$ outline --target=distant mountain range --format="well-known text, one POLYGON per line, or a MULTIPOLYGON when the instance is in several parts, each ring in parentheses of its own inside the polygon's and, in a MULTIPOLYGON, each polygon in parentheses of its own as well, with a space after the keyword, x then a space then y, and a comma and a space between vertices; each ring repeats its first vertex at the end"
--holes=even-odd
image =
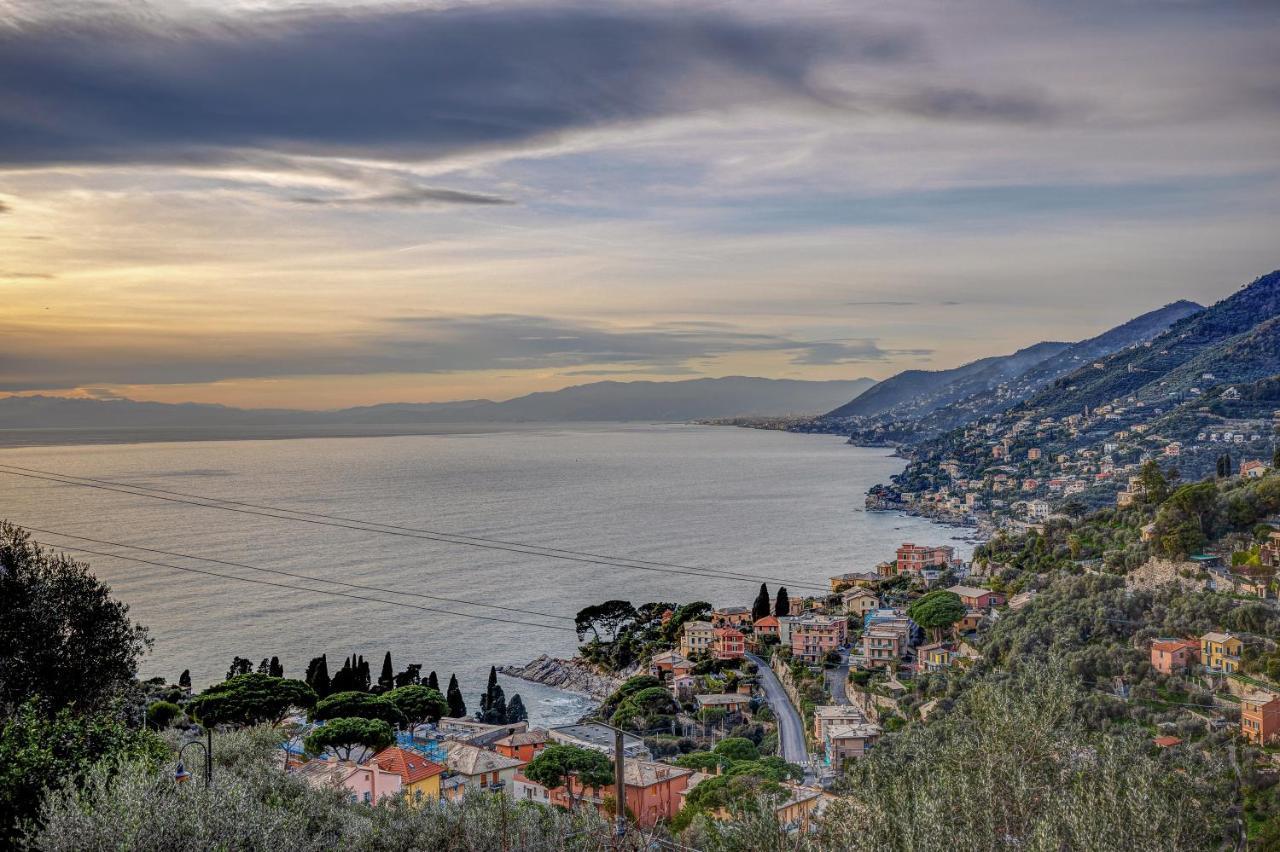
POLYGON ((41 396, 0 398, 0 429, 173 428, 255 426, 356 425, 409 425, 413 424, 618 421, 679 422, 691 420, 745 416, 811 415, 825 411, 876 384, 867 378, 844 381, 808 381, 735 376, 675 381, 602 381, 500 401, 468 400, 458 402, 386 404, 319 412, 281 409, 245 409, 193 403, 171 404, 126 400, 75 399, 41 396))
POLYGON ((814 428, 826 431, 848 431, 855 439, 869 443, 908 443, 919 441, 1009 409, 1038 394, 1061 377, 1111 355, 1140 346, 1180 322, 1204 312, 1204 307, 1183 299, 1135 318, 1094 337, 1075 343, 1043 342, 1004 356, 991 357, 945 371, 905 371, 882 382, 815 421, 814 428))

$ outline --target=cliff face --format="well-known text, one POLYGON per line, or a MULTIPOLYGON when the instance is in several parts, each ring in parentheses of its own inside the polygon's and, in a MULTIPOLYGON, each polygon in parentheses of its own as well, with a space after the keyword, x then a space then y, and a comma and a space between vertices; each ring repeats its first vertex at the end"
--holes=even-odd
POLYGON ((624 682, 619 678, 602 673, 589 664, 576 658, 567 660, 550 657, 544 654, 523 666, 501 666, 497 670, 505 675, 588 696, 598 700, 604 700, 624 682))

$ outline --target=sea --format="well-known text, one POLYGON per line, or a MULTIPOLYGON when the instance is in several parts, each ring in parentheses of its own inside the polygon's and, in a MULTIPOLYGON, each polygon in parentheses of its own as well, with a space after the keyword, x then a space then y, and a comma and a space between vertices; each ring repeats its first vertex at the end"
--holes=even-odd
MULTIPOLYGON (((874 567, 904 541, 972 548, 959 531, 905 515, 864 511, 865 491, 903 468, 888 450, 851 447, 841 438, 729 427, 662 424, 575 424, 571 425, 465 426, 423 435, 343 437, 301 435, 265 440, 153 440, 145 431, 130 432, 125 442, 111 438, 0 448, 0 465, 97 480, 96 488, 0 473, 0 518, 42 530, 32 536, 89 563, 155 640, 139 674, 175 679, 188 668, 197 688, 222 680, 233 658, 279 657, 288 676, 302 677, 309 659, 325 652, 332 673, 353 653, 366 657, 376 678, 387 650, 397 671, 413 662, 436 672, 443 686, 454 673, 474 710, 491 665, 522 664, 541 654, 572 656, 578 643, 571 618, 584 606, 612 599, 750 605, 761 583, 786 586, 792 598, 821 591, 832 574, 874 567), (164 500, 111 490, 115 485, 147 487, 164 500), (530 552, 526 545, 557 549, 559 556, 530 552), (289 519, 261 507, 292 510, 289 519)), ((506 695, 520 694, 535 725, 572 723, 593 706, 587 697, 501 676, 506 695)))

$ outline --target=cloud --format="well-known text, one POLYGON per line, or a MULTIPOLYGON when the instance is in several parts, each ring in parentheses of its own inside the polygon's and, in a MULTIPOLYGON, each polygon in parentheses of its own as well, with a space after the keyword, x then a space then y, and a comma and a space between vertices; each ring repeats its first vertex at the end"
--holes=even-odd
POLYGON ((432 204, 493 205, 503 205, 514 204, 512 200, 494 195, 431 187, 407 187, 399 190, 360 196, 302 196, 291 199, 296 203, 326 206, 385 206, 409 208, 432 204))
POLYGON ((55 275, 48 273, 17 271, 6 271, 0 270, 0 279, 19 280, 50 280, 55 278, 55 275))
POLYGON ((12 210, 11 206, 6 202, 4 200, 0 200, 0 214, 8 213, 12 210))
POLYGON ((1080 111, 1079 107, 1072 107, 1042 92, 1028 91, 993 92, 961 87, 932 88, 926 87, 895 99, 895 104, 906 113, 937 120, 956 120, 1011 123, 1016 124, 1053 124, 1080 111))
POLYGON ((369 7, 340 12, 315 9, 214 20, 54 16, 0 29, 0 77, 7 85, 0 107, 0 162, 15 166, 66 163, 207 163, 233 161, 237 152, 267 150, 293 155, 369 157, 397 161, 421 161, 477 149, 518 146, 574 130, 787 98, 820 103, 825 95, 810 82, 813 69, 825 59, 880 64, 899 62, 915 52, 915 41, 900 31, 867 26, 858 28, 782 19, 766 23, 716 10, 562 3, 557 5, 478 4, 440 10, 369 7))
POLYGON ((798 364, 838 364, 883 361, 900 354, 918 354, 925 350, 886 350, 871 339, 811 342, 780 334, 751 332, 718 324, 665 323, 626 328, 555 318, 514 314, 452 316, 408 316, 384 320, 362 330, 327 334, 252 334, 229 332, 212 335, 108 327, 78 331, 74 336, 50 335, 43 329, 16 325, 0 326, 0 391, 74 388, 128 384, 181 384, 287 376, 460 373, 469 371, 561 369, 685 373, 694 362, 740 352, 780 352, 798 364))

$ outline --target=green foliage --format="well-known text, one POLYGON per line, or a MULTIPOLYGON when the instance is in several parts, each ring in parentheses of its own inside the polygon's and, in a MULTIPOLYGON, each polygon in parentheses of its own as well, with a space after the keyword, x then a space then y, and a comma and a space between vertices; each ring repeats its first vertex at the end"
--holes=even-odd
POLYGON ((146 629, 130 621, 127 606, 111 597, 110 589, 89 573, 88 566, 61 554, 56 555, 35 545, 23 529, 0 521, 0 719, 34 696, 42 697, 39 706, 52 713, 65 706, 96 707, 116 695, 135 677, 139 658, 151 644, 146 629))
POLYGON ((618 709, 625 699, 641 691, 662 686, 662 682, 658 678, 648 675, 636 675, 627 680, 605 699, 600 708, 599 713, 602 717, 612 716, 618 709))
POLYGON ((375 753, 393 744, 396 739, 392 727, 384 720, 351 717, 331 719, 312 731, 304 740, 304 748, 308 755, 319 755, 331 751, 344 760, 351 759, 356 749, 363 749, 370 753, 375 753))
POLYGON ((146 717, 147 724, 154 730, 162 730, 169 727, 178 719, 183 716, 183 709, 176 704, 168 701, 156 701, 147 706, 146 717))
POLYGON ((757 747, 751 740, 738 737, 729 737, 717 743, 713 749, 714 753, 723 756, 732 763, 743 761, 753 761, 758 760, 760 756, 757 747))
POLYGON ((446 699, 449 707, 448 716, 452 718, 461 718, 465 717, 467 712, 465 703, 455 674, 451 675, 446 694, 446 699))
POLYGON ((396 703, 385 696, 353 691, 333 694, 317 702, 310 715, 315 720, 326 720, 346 717, 351 718, 378 719, 393 725, 401 725, 406 723, 407 719, 396 703))
POLYGON ((636 619, 637 611, 629 602, 622 600, 612 600, 589 606, 579 611, 574 618, 579 641, 583 639, 589 630, 597 641, 613 642, 619 630, 636 619))
POLYGON ((753 622, 770 615, 770 597, 766 583, 761 583, 760 589, 756 598, 753 603, 751 616, 753 622))
POLYGON ((790 608, 789 593, 785 587, 779 587, 775 601, 774 616, 786 616, 790 614, 790 608))
POLYGON ((168 757, 168 751, 163 742, 151 731, 130 729, 118 717, 103 713, 76 713, 67 707, 51 716, 32 701, 22 706, 0 726, 0 847, 12 840, 19 822, 36 816, 44 789, 79 784, 95 764, 101 764, 108 779, 119 761, 136 760, 158 765, 168 757))
POLYGON ((522 771, 527 778, 550 789, 567 786, 571 778, 582 788, 605 788, 614 781, 614 769, 612 761, 601 752, 569 745, 557 744, 549 746, 539 753, 534 758, 522 771))
POLYGON ((383 698, 393 704, 403 717, 407 726, 412 730, 423 724, 436 722, 448 712, 449 707, 446 698, 436 690, 419 684, 414 684, 395 688, 385 694, 383 698))
POLYGON ((638 732, 648 732, 656 728, 669 726, 672 718, 678 713, 679 709, 670 693, 663 687, 649 687, 635 692, 624 699, 609 720, 614 726, 638 732))
POLYGON ((928 593, 912 602, 908 607, 908 615, 921 627, 934 633, 935 637, 945 628, 949 628, 964 617, 967 610, 958 595, 945 590, 937 590, 928 593))
POLYGON ((280 724, 292 711, 312 708, 317 700, 314 691, 302 681, 273 677, 263 674, 251 673, 237 676, 207 689, 189 703, 187 709, 191 716, 205 725, 223 725, 246 726, 264 723, 280 724))
POLYGON ((694 751, 680 756, 673 762, 679 767, 693 769, 715 775, 720 769, 727 769, 731 764, 731 760, 726 756, 708 751, 694 751))

